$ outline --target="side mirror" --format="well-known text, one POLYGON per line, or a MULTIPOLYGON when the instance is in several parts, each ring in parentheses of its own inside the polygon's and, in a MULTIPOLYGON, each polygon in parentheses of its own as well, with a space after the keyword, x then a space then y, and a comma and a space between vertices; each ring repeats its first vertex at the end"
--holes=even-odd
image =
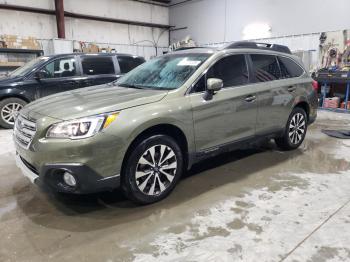
POLYGON ((223 81, 221 79, 215 78, 211 78, 207 79, 207 90, 212 92, 216 92, 222 89, 223 87, 223 81))
POLYGON ((210 78, 208 79, 207 80, 207 89, 204 95, 204 99, 207 100, 211 100, 213 96, 215 93, 223 88, 223 81, 221 79, 215 78, 210 78))
POLYGON ((44 71, 40 70, 38 72, 37 70, 34 74, 34 79, 39 81, 40 79, 45 78, 45 74, 46 75, 44 71))

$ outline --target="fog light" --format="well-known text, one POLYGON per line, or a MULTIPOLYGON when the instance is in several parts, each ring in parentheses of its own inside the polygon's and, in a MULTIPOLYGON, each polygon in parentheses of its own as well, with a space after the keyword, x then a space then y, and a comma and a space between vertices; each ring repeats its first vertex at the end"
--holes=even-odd
POLYGON ((65 172, 63 176, 64 182, 68 185, 72 187, 75 187, 77 183, 76 184, 76 180, 74 176, 68 172, 65 172))

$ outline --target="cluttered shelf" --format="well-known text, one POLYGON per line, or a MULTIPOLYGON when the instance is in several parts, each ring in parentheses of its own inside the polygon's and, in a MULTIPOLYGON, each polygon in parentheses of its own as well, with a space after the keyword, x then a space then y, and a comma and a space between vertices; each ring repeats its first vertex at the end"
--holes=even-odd
POLYGON ((317 76, 315 78, 321 88, 319 90, 319 105, 321 108, 334 109, 339 109, 341 113, 344 110, 350 110, 350 72, 347 66, 341 69, 330 71, 330 70, 318 72, 317 76))
POLYGON ((39 56, 42 56, 44 53, 40 44, 34 37, 18 37, 14 35, 0 35, 0 77, 6 75, 11 71, 17 68, 34 59, 39 56))
POLYGON ((43 50, 39 49, 26 49, 10 48, 0 48, 0 53, 30 53, 39 55, 43 55, 43 50))
POLYGON ((320 37, 320 69, 312 75, 314 80, 317 82, 318 86, 319 104, 320 108, 328 109, 333 111, 344 112, 350 110, 350 39, 346 30, 338 34, 340 32, 322 33, 320 37))

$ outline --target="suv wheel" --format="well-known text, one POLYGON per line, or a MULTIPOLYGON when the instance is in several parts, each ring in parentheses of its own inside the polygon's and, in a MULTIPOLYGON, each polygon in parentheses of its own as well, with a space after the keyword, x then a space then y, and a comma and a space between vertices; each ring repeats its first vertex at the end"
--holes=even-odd
POLYGON ((284 150, 292 150, 298 148, 302 143, 303 142, 306 135, 307 129, 307 116, 305 111, 301 108, 297 107, 298 108, 294 108, 289 118, 286 126, 285 131, 283 136, 279 138, 276 138, 275 141, 278 147, 284 150))
POLYGON ((1 101, 0 102, 0 126, 7 129, 13 128, 15 120, 15 118, 18 112, 27 104, 24 100, 17 98, 8 98, 1 101))
POLYGON ((171 193, 183 172, 183 157, 181 149, 174 139, 165 135, 154 135, 154 136, 147 138, 136 145, 133 149, 127 160, 122 177, 122 189, 128 198, 135 202, 143 204, 150 204, 161 200, 171 193))

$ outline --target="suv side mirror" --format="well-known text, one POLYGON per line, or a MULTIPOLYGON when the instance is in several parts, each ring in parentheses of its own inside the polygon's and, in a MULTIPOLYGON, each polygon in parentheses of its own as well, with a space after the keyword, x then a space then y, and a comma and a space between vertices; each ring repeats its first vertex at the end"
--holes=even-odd
POLYGON ((212 98, 215 93, 223 88, 223 81, 221 79, 215 78, 211 78, 207 79, 207 91, 205 93, 204 98, 205 100, 209 100, 212 99, 212 98))
POLYGON ((221 79, 215 78, 210 78, 208 79, 207 80, 207 90, 211 91, 216 92, 223 88, 223 81, 221 79))
POLYGON ((45 78, 46 75, 44 71, 43 70, 39 70, 35 72, 34 75, 34 79, 39 81, 40 79, 45 78))

